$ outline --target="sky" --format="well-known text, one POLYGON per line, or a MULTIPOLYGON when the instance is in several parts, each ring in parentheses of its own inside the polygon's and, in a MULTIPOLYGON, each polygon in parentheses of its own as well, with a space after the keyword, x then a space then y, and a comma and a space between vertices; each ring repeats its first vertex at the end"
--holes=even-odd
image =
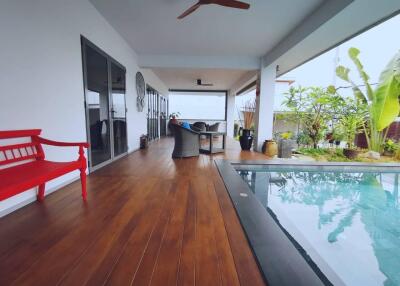
POLYGON ((225 120, 225 104, 226 106, 225 92, 171 92, 169 96, 169 110, 170 114, 172 113, 179 112, 179 118, 182 120, 187 119, 194 120, 192 119, 199 120, 203 119, 214 120, 225 120))
MULTIPOLYGON (((336 60, 338 54, 338 64, 350 68, 350 78, 358 84, 362 83, 355 67, 347 55, 349 48, 354 47, 360 50, 359 58, 364 66, 364 69, 370 77, 370 83, 374 83, 378 82, 380 73, 391 59, 400 49, 400 14, 359 35, 351 39, 337 47, 300 66, 280 77, 277 79, 291 79, 296 81, 291 86, 317 86, 326 87, 333 84, 337 87, 349 85, 335 76, 336 60)), ((284 94, 289 88, 288 84, 281 83, 277 83, 275 97, 274 110, 278 111, 286 109, 280 105, 284 98, 284 94)), ((245 101, 255 97, 255 91, 251 91, 249 94, 236 97, 236 108, 238 111, 245 101)), ((340 89, 338 92, 345 96, 352 94, 351 89, 340 89)), ((235 118, 238 119, 237 110, 235 118)))

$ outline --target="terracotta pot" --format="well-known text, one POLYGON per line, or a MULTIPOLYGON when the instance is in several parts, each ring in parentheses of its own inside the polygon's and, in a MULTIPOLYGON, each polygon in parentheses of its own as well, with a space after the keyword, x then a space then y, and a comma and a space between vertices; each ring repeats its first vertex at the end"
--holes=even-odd
POLYGON ((264 144, 263 145, 263 150, 262 150, 265 155, 269 157, 273 157, 278 154, 278 148, 277 143, 273 140, 265 140, 264 144))
MULTIPOLYGON (((253 136, 251 134, 251 130, 247 129, 241 129, 242 133, 239 138, 240 143, 242 150, 250 150, 250 149, 252 145, 253 140, 253 136)), ((240 130, 239 133, 240 134, 240 130)))
POLYGON ((343 149, 343 153, 345 157, 349 159, 353 159, 357 158, 357 157, 359 153, 359 151, 354 149, 343 149))

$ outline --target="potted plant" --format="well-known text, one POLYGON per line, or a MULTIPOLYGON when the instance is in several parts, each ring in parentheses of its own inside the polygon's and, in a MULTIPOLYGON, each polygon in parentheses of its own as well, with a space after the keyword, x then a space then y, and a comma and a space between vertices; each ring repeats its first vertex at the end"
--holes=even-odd
POLYGON ((398 148, 398 144, 396 144, 393 140, 389 139, 385 142, 384 148, 384 152, 383 155, 388 156, 394 156, 394 155, 398 148))
POLYGON ((281 139, 279 140, 278 149, 278 157, 281 158, 291 158, 292 156, 292 152, 294 145, 294 140, 292 140, 293 134, 292 132, 288 131, 289 132, 285 132, 280 135, 281 139))
POLYGON ((334 136, 334 131, 332 132, 330 132, 326 134, 325 138, 326 142, 327 140, 329 144, 333 144, 335 140, 333 134, 334 136))
POLYGON ((340 119, 339 123, 339 127, 346 141, 346 147, 343 151, 344 156, 350 159, 354 159, 358 156, 359 152, 355 147, 354 142, 356 135, 362 132, 361 130, 363 126, 364 122, 364 118, 355 112, 356 113, 351 113, 347 114, 340 119))
POLYGON ((178 112, 174 112, 169 115, 169 117, 168 128, 170 132, 171 135, 173 135, 173 131, 172 131, 173 129, 171 128, 171 124, 178 124, 178 120, 177 119, 180 115, 180 113, 178 112))
POLYGON ((253 142, 253 137, 251 133, 251 130, 254 120, 255 106, 256 108, 255 100, 248 100, 250 101, 246 102, 243 108, 243 116, 244 128, 239 130, 239 139, 242 150, 250 150, 251 147, 253 142))
POLYGON ((171 113, 169 116, 170 121, 168 122, 175 124, 177 124, 178 120, 177 119, 180 115, 180 113, 178 112, 173 112, 175 113, 171 113))
POLYGON ((339 130, 341 129, 335 129, 332 135, 332 137, 334 141, 334 142, 337 147, 340 146, 341 141, 344 140, 344 134, 339 130))

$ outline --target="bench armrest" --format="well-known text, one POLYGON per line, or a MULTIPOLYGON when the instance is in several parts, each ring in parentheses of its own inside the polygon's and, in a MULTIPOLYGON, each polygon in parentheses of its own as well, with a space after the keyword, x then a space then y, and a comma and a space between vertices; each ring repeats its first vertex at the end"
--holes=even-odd
POLYGON ((36 139, 36 141, 42 144, 55 146, 66 147, 71 147, 75 146, 80 147, 89 148, 89 143, 85 142, 62 142, 50 140, 38 136, 34 139, 36 139))

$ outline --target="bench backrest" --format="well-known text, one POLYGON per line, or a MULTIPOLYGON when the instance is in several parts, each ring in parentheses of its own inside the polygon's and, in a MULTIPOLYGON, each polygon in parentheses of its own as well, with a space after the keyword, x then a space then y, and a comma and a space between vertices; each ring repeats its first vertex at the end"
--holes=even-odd
POLYGON ((41 133, 41 129, 31 129, 29 130, 20 130, 0 131, 0 166, 9 164, 21 161, 30 160, 34 160, 43 159, 44 155, 42 147, 40 143, 35 140, 41 133), (31 141, 26 143, 10 144, 6 145, 2 145, 3 140, 19 138, 24 138, 26 137, 30 137, 31 141))

